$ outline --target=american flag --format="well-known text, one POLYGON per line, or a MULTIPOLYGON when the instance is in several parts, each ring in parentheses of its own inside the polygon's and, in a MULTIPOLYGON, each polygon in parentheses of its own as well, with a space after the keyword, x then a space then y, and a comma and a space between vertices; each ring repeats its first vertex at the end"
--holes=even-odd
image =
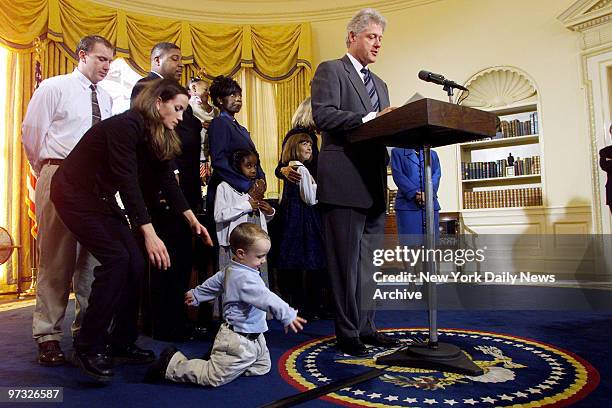
POLYGON ((202 163, 201 161, 200 166, 200 178, 204 180, 207 184, 209 177, 210 179, 211 173, 210 164, 207 162, 202 163))
MULTIPOLYGON (((33 237, 36 238, 38 229, 37 228, 36 216, 35 195, 35 191, 36 183, 37 179, 30 166, 30 171, 27 180, 27 184, 28 194, 25 201, 26 201, 28 215, 31 221, 31 228, 30 230, 33 237)), ((39 86, 42 81, 42 73, 40 61, 39 50, 39 46, 37 43, 37 50, 35 70, 35 90, 39 86)))
POLYGON ((28 194, 26 197, 26 202, 28 215, 31 221, 31 228, 30 230, 33 237, 37 239, 37 226, 36 219, 35 194, 35 189, 37 180, 30 167, 30 172, 27 179, 27 184, 28 194))

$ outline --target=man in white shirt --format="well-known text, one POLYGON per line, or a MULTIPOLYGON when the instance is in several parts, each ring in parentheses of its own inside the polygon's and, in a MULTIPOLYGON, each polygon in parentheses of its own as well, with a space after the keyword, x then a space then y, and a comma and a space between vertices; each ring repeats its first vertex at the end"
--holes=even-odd
POLYGON ((38 361, 41 365, 52 366, 64 364, 66 359, 59 345, 62 335, 62 325, 67 305, 71 282, 76 296, 76 313, 72 328, 73 339, 77 335, 86 309, 93 279, 93 268, 99 263, 76 240, 60 219, 49 197, 51 179, 63 159, 67 157, 87 130, 98 122, 110 116, 112 100, 109 94, 97 85, 108 73, 115 49, 110 42, 101 36, 93 35, 82 38, 76 48, 78 65, 72 73, 51 78, 42 82, 29 103, 22 127, 22 140, 28 159, 37 178, 35 196, 38 231, 37 244, 39 261, 36 305, 33 317, 33 338, 38 342, 38 361))

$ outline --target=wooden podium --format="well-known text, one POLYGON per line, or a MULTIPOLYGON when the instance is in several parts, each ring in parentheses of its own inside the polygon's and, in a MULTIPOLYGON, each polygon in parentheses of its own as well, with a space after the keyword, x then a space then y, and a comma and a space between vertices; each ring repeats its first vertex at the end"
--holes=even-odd
POLYGON ((349 138, 351 143, 368 142, 376 142, 388 146, 412 148, 420 148, 428 144, 430 148, 465 142, 494 136, 496 132, 496 114, 432 99, 425 98, 400 107, 382 116, 364 124, 350 133, 349 138))
MULTIPOLYGON (((435 248, 435 241, 432 176, 430 148, 460 143, 493 136, 496 132, 496 114, 427 98, 412 102, 364 124, 350 133, 349 137, 350 143, 375 143, 390 146, 423 149, 424 153, 426 220, 426 249, 435 248)), ((438 342, 437 323, 437 298, 436 283, 427 283, 429 324, 429 338, 425 344, 413 344, 401 348, 393 353, 377 358, 376 363, 383 365, 412 367, 459 373, 473 376, 482 375, 483 370, 466 357, 462 350, 451 344, 438 342)), ((428 259, 426 263, 427 269, 431 274, 437 274, 437 266, 434 260, 428 259)))

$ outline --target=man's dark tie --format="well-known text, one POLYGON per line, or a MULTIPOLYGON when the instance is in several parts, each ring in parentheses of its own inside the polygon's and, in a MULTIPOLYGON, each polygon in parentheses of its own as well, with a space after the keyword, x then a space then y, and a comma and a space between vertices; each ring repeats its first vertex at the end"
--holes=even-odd
POLYGON ((101 121, 101 115, 100 108, 98 103, 96 89, 96 85, 92 84, 91 83, 90 88, 92 91, 91 97, 92 109, 92 126, 101 121))
POLYGON ((366 68, 362 68, 361 71, 364 75, 364 84, 369 95, 373 109, 377 112, 380 107, 379 100, 374 84, 370 71, 366 68))

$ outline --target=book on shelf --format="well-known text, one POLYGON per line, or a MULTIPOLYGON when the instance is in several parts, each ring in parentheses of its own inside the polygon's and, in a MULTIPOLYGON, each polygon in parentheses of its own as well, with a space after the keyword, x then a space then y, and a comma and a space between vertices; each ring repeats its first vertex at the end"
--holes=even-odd
MULTIPOLYGON (((507 159, 499 159, 501 160, 486 162, 461 162, 461 170, 462 180, 484 179, 493 178, 508 177, 507 170, 507 159)), ((525 175, 540 175, 540 156, 533 156, 525 159, 517 157, 514 162, 514 176, 525 175)))
POLYGON ((540 187, 523 188, 496 190, 474 191, 464 191, 463 198, 464 209, 498 208, 513 207, 542 206, 542 191, 540 187))
POLYGON ((525 121, 520 121, 519 119, 507 120, 501 120, 500 127, 501 127, 502 137, 505 138, 514 137, 538 134, 539 129, 538 122, 538 116, 537 112, 533 112, 529 114, 529 119, 525 121))

